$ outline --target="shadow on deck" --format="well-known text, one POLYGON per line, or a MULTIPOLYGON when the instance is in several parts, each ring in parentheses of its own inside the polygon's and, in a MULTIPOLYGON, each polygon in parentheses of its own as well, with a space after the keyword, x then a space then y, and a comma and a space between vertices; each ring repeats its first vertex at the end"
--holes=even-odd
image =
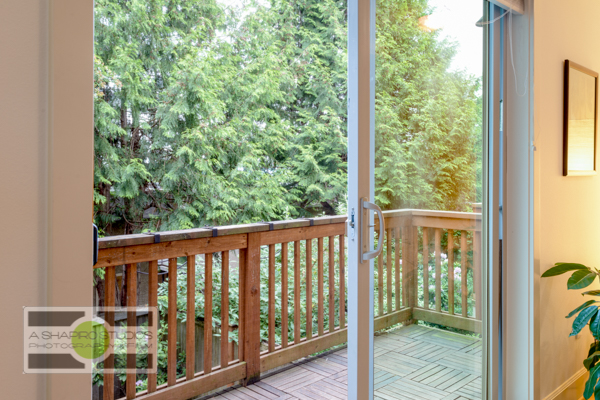
MULTIPOLYGON (((375 383, 375 400, 428 400, 439 399, 450 400, 481 399, 482 386, 481 369, 482 348, 480 339, 418 325, 410 325, 375 337, 375 359, 374 363, 375 383)), ((246 387, 230 388, 214 395, 211 399, 248 400, 286 399, 319 400, 347 399, 347 349, 342 349, 328 354, 296 361, 280 372, 269 375, 256 384, 246 387)))

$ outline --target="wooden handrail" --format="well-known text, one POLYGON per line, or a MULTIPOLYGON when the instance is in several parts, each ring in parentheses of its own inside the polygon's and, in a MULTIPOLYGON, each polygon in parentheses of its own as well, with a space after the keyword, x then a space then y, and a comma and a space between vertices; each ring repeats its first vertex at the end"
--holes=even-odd
MULTIPOLYGON (((106 305, 115 305, 115 268, 127 264, 128 304, 132 305, 136 298, 134 276, 137 264, 149 262, 149 305, 156 307, 158 260, 169 260, 168 293, 168 342, 167 385, 157 385, 156 374, 148 374, 148 391, 136 394, 138 398, 166 398, 180 390, 189 397, 199 395, 240 378, 246 385, 259 380, 261 373, 346 341, 346 317, 345 250, 346 216, 327 216, 318 218, 205 228, 100 238, 99 262, 93 268, 105 268, 107 289, 106 305), (212 310, 213 299, 221 299, 221 344, 213 346, 212 312, 205 314, 204 323, 203 366, 193 364, 196 349, 194 324, 186 324, 186 377, 175 376, 177 364, 176 335, 178 313, 177 306, 177 261, 179 257, 187 257, 186 314, 188 319, 195 318, 195 301, 200 295, 207 310, 212 310), (229 350, 228 322, 231 300, 228 283, 232 270, 229 253, 232 249, 238 251, 239 296, 238 355, 237 360, 229 350), (261 290, 267 290, 268 305, 266 319, 268 324, 267 337, 261 338, 261 290), (196 269, 201 267, 204 258, 204 292, 195 291, 196 269), (269 282, 261 287, 261 258, 266 260, 264 275, 269 282), (213 287, 213 274, 220 275, 222 284, 213 287), (213 348, 221 354, 216 364, 212 356, 213 348), (303 294, 307 300, 304 305, 299 301, 303 294), (281 299, 274 294, 281 288, 281 299), (276 341, 276 329, 282 338, 276 341), (279 277, 281 286, 275 284, 279 277), (282 308, 277 315, 277 305, 282 308)), ((478 289, 467 294, 467 274, 477 289, 481 282, 479 246, 481 242, 481 214, 473 213, 407 209, 383 211, 386 229, 376 236, 385 242, 384 251, 376 261, 378 277, 376 281, 378 316, 374 322, 377 331, 398 323, 422 320, 476 332, 481 331, 481 296, 478 289), (443 307, 441 293, 442 255, 445 251, 452 265, 448 265, 450 302, 443 307), (454 287, 454 269, 461 271, 461 285, 454 287), (430 283, 435 286, 435 296, 429 297, 430 283), (469 304, 474 304, 475 315, 469 312, 469 304), (454 293, 460 293, 460 299, 455 304, 454 293), (419 284, 419 274, 422 269, 423 283, 419 284), (418 253, 422 254, 423 263, 419 263, 418 253), (455 268, 454 261, 460 261, 460 267, 455 268), (448 246, 441 246, 446 237, 448 246), (456 243, 454 234, 461 239, 456 243)), ((106 374, 105 399, 111 399, 114 375, 106 374)), ((133 398, 135 375, 129 374, 126 384, 128 398, 133 398)), ((156 342, 150 356, 156 360, 156 342)))

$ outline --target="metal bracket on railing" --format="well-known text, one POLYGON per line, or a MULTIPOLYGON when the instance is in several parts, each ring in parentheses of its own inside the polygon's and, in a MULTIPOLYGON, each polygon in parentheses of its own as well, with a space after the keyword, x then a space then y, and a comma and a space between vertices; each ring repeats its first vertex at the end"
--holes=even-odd
POLYGON ((98 237, 98 230, 97 226, 93 223, 93 267, 98 261, 99 248, 98 237))
MULTIPOLYGON (((375 204, 370 202, 365 198, 361 198, 361 203, 359 216, 360 220, 360 225, 359 225, 361 232, 359 233, 360 241, 361 262, 364 262, 368 260, 373 259, 379 255, 382 250, 383 240, 379 240, 378 244, 376 249, 372 251, 364 251, 366 247, 363 247, 366 242, 368 247, 369 240, 368 239, 365 241, 364 234, 365 230, 363 227, 364 220, 363 222, 365 211, 367 212, 367 219, 366 223, 368 224, 369 219, 368 214, 368 210, 373 210, 378 214, 379 220, 380 231, 381 233, 385 232, 385 227, 384 218, 381 209, 375 204)), ((366 229, 368 235, 369 230, 370 229, 366 229)))
POLYGON ((310 226, 314 226, 314 219, 312 218, 303 218, 309 221, 310 222, 310 226))
POLYGON ((218 229, 214 227, 212 229, 212 237, 218 237, 218 229))
POLYGON ((267 222, 263 220, 259 223, 268 224, 269 227, 269 231, 273 231, 274 229, 274 223, 272 222, 267 222))
POLYGON ((160 233, 149 232, 145 232, 146 236, 147 235, 153 236, 155 245, 156 244, 161 242, 160 233))

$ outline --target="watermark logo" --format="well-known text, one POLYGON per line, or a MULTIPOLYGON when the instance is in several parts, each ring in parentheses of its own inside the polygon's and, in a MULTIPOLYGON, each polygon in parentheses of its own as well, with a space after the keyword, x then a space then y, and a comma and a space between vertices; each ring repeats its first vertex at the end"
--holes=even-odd
POLYGON ((157 338, 158 312, 156 307, 24 307, 24 373, 139 373, 144 374, 157 372, 155 359, 157 338))

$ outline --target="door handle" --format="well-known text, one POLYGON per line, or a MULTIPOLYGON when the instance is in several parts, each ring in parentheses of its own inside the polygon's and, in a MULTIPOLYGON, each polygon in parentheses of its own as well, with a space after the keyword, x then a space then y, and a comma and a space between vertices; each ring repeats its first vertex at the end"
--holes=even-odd
MULTIPOLYGON (((375 204, 366 200, 366 198, 361 198, 361 207, 360 211, 361 225, 360 240, 361 258, 361 262, 364 262, 368 260, 373 259, 381 253, 383 244, 382 235, 385 230, 385 225, 383 215, 381 209, 375 204), (368 237, 365 242, 363 224, 362 218, 364 218, 364 214, 365 210, 371 210, 375 211, 378 215, 379 219, 380 234, 377 247, 375 250, 364 252, 363 242, 364 243, 369 243, 368 237)), ((368 222, 368 216, 367 218, 367 224, 368 222)))

